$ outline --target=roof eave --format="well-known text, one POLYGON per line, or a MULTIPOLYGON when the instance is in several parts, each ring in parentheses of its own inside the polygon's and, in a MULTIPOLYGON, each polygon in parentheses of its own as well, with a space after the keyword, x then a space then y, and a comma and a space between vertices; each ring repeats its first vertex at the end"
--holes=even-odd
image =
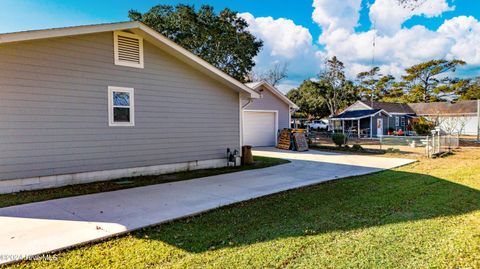
POLYGON ((53 38, 67 36, 107 32, 119 30, 123 30, 136 28, 140 27, 141 23, 136 21, 129 22, 123 22, 104 24, 90 25, 48 29, 27 31, 21 32, 12 33, 0 34, 0 44, 16 42, 28 41, 32 40, 53 38))
POLYGON ((294 103, 284 95, 272 85, 268 82, 264 80, 262 80, 253 87, 252 89, 256 90, 262 86, 266 87, 268 90, 278 97, 283 101, 289 105, 289 108, 296 110, 297 110, 301 109, 294 103))
MULTIPOLYGON (((335 117, 330 117, 330 119, 335 120, 356 120, 371 117, 375 116, 381 113, 383 113, 390 117, 392 116, 389 113, 382 109, 380 109, 380 110, 373 113, 362 116, 356 117, 343 118, 335 117)), ((341 115, 340 113, 339 115, 341 115)))
MULTIPOLYGON (((172 54, 183 60, 188 63, 191 63, 192 66, 203 71, 207 71, 207 75, 215 79, 220 78, 223 80, 219 82, 221 82, 236 89, 240 92, 248 94, 250 98, 260 98, 259 94, 245 85, 212 65, 201 58, 195 55, 177 44, 159 33, 146 25, 142 23, 138 23, 141 25, 137 28, 154 38, 149 42, 157 43, 154 41, 160 42, 166 45, 166 47, 162 47, 172 54)), ((135 28, 131 30, 135 32, 135 28)), ((157 44, 158 46, 163 44, 157 44)))
POLYGON ((155 45, 162 48, 172 55, 212 78, 218 81, 248 98, 260 98, 259 94, 242 83, 225 73, 199 57, 195 55, 141 22, 133 21, 127 22, 81 26, 29 31, 5 34, 0 34, 0 44, 19 42, 60 37, 116 31, 129 30, 142 36, 155 45))

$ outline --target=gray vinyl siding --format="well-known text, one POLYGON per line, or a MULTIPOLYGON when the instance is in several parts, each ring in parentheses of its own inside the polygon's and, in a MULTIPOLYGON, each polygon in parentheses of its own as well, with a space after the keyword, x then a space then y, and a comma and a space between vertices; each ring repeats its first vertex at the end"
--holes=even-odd
POLYGON ((404 132, 407 128, 408 124, 408 117, 405 115, 397 115, 393 114, 389 119, 389 127, 395 129, 393 130, 397 130, 402 129, 404 132), (399 119, 399 125, 396 125, 396 117, 400 118, 399 119), (404 119, 405 125, 402 125, 402 118, 404 119))
POLYGON ((377 119, 383 119, 383 135, 387 135, 389 117, 384 115, 380 113, 375 116, 372 117, 373 122, 372 123, 372 136, 376 137, 378 135, 377 130, 377 119))
POLYGON ((357 102, 355 103, 348 108, 348 111, 364 110, 371 109, 367 107, 363 104, 359 102, 357 102))
POLYGON ((259 99, 254 99, 252 103, 245 107, 245 110, 278 110, 278 126, 279 130, 286 128, 290 128, 289 115, 289 105, 279 98, 273 94, 273 93, 266 89, 262 93, 263 98, 259 99))
POLYGON ((141 69, 114 65, 113 50, 113 33, 103 33, 0 45, 0 153, 0 180, 127 168, 224 158, 228 147, 239 148, 239 95, 147 42, 144 42, 145 68, 141 69), (135 127, 108 127, 108 86, 128 87, 134 88, 135 108, 135 127))

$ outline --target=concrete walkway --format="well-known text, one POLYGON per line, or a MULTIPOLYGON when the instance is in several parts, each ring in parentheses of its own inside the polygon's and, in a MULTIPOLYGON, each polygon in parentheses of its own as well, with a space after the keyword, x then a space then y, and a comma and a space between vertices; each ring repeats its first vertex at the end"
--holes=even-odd
POLYGON ((67 248, 75 245, 105 238, 117 234, 199 213, 226 205, 270 194, 339 178, 367 174, 404 165, 413 162, 412 160, 350 155, 310 151, 302 153, 283 151, 271 148, 255 149, 254 155, 291 159, 291 163, 273 167, 176 182, 54 200, 9 207, 0 209, 0 264, 24 258, 28 255, 34 255, 67 248))

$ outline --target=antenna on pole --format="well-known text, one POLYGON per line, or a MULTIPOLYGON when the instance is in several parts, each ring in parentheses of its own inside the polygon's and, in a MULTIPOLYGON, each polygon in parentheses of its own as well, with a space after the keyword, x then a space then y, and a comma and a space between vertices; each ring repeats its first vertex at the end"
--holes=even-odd
MULTIPOLYGON (((376 23, 375 19, 373 19, 372 24, 373 33, 374 33, 372 45, 372 54, 371 71, 372 69, 372 72, 375 67, 375 61, 376 43, 376 23)), ((374 91, 374 85, 372 85, 371 92, 371 107, 373 107, 374 91)), ((372 80, 373 78, 373 73, 372 75, 372 80)))

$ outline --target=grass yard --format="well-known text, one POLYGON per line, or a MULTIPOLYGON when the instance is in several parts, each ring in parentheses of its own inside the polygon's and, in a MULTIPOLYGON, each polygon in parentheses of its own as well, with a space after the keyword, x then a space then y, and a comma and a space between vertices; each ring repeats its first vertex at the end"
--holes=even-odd
POLYGON ((57 261, 23 262, 13 267, 72 268, 84 267, 107 268, 198 268, 203 267, 226 268, 291 268, 480 268, 480 149, 465 149, 448 158, 431 160, 423 159, 419 162, 397 169, 366 176, 351 178, 286 192, 215 210, 205 214, 137 231, 124 236, 60 253, 57 261))
POLYGON ((63 187, 15 193, 11 194, 0 194, 0 207, 4 207, 21 204, 48 200, 67 197, 89 194, 123 189, 163 183, 186 180, 203 177, 254 169, 258 169, 287 163, 290 161, 274 158, 270 158, 254 156, 254 164, 238 167, 230 167, 189 171, 155 176, 142 176, 99 182, 90 183, 78 185, 72 185, 63 187))

